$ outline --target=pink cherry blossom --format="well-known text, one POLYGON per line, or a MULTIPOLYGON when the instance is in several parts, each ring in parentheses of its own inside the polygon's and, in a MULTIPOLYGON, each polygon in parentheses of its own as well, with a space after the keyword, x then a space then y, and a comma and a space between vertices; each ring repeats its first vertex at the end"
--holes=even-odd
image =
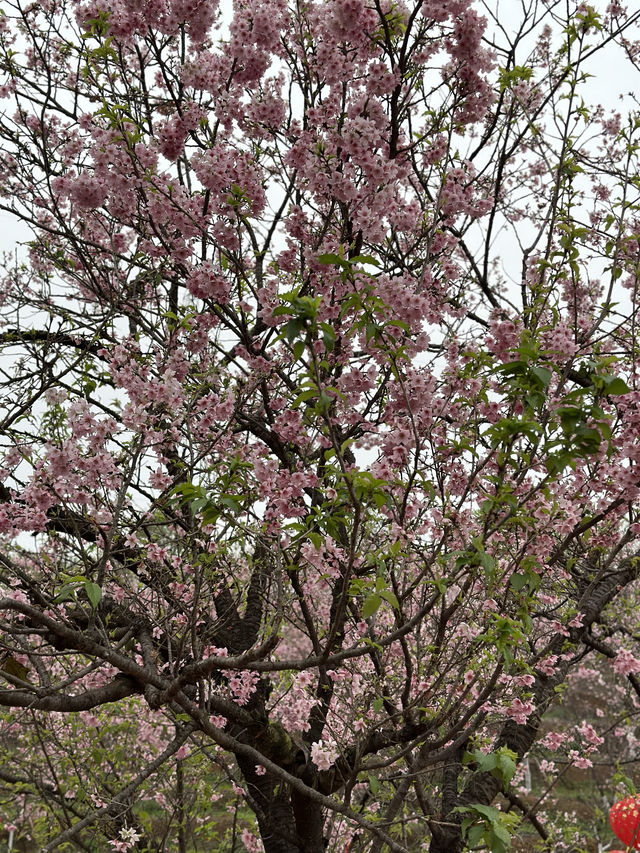
POLYGON ((319 770, 328 770, 336 759, 338 754, 336 750, 320 740, 311 744, 311 757, 313 762, 315 763, 319 770))
POLYGON ((624 649, 620 649, 617 654, 613 664, 614 673, 615 672, 620 675, 628 675, 634 673, 640 672, 640 660, 636 659, 632 653, 624 649))

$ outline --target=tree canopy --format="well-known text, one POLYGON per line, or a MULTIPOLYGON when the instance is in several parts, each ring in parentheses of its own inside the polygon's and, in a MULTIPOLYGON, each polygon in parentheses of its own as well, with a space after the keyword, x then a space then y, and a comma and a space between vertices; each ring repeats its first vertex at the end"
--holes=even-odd
MULTIPOLYGON (((30 230, 17 252, 6 253, 1 273, 0 706, 4 755, 0 767, 4 823, 42 850, 262 850, 271 853, 508 850, 512 834, 526 839, 527 849, 586 850, 585 830, 547 810, 555 780, 568 771, 634 758, 640 663, 637 599, 640 568, 640 215, 640 118, 633 95, 605 108, 592 101, 593 76, 615 73, 637 87, 640 13, 609 5, 539 0, 509 6, 465 0, 41 0, 3 0, 0 18, 0 208, 30 230), (526 797, 531 761, 540 787, 526 797)), ((632 780, 617 772, 600 806, 632 780)), ((610 838, 595 817, 590 832, 610 838)))

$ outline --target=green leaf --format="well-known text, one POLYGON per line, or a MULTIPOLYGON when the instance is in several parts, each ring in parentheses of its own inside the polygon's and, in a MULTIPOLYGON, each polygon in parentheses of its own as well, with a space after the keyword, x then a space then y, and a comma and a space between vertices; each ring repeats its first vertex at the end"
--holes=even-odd
POLYGON ((388 603, 390 604, 393 609, 398 610, 399 608, 399 602, 396 596, 392 591, 388 590, 380 591, 380 596, 388 603))
POLYGON ((313 388, 302 392, 302 393, 297 396, 291 405, 291 408, 294 409, 298 408, 301 404, 310 400, 317 398, 319 393, 317 389, 313 388))
POLYGON ((287 340, 290 343, 296 339, 305 326, 305 319, 298 317, 294 317, 286 323, 285 332, 287 340))
POLYGON ((440 595, 444 596, 447 591, 447 585, 445 580, 441 578, 437 578, 434 580, 434 584, 440 595))
POLYGON ((218 521, 220 514, 219 510, 216 508, 214 504, 209 504, 202 514, 202 523, 204 526, 213 525, 218 521))
POLYGON ((380 263, 377 259, 370 255, 358 255, 350 258, 350 264, 365 264, 372 265, 376 267, 380 267, 380 263))
POLYGON ((337 265, 348 269, 348 263, 345 259, 334 253, 323 253, 317 256, 317 261, 320 263, 326 265, 337 265))
POLYGON ((240 505, 234 497, 226 495, 228 496, 222 496, 220 500, 221 504, 231 510, 234 515, 240 513, 241 509, 240 505))
POLYGON ((498 768, 506 787, 515 775, 517 768, 515 758, 515 753, 502 746, 498 751, 498 768))
POLYGON ((77 588, 78 585, 75 583, 68 583, 63 586, 58 593, 54 599, 54 603, 61 603, 67 601, 75 600, 77 588))
POLYGON ((321 330, 323 334, 323 339, 325 347, 329 351, 333 349, 336 339, 336 334, 334 329, 330 324, 322 321, 319 325, 321 330))
POLYGON ((372 499, 376 507, 380 509, 384 506, 389 505, 389 495, 385 494, 381 492, 374 492, 372 495, 372 499))
POLYGON ((523 361, 513 361, 499 366, 495 369, 497 373, 502 373, 506 375, 521 375, 525 373, 527 368, 527 363, 523 361))
POLYGON ((2 672, 20 679, 24 681, 30 681, 28 668, 14 658, 11 654, 7 652, 2 657, 0 660, 0 672, 2 672))
MULTIPOLYGON (((485 825, 477 824, 470 828, 467 834, 467 843, 469 847, 474 848, 482 842, 485 834, 485 825)), ((466 827, 463 826, 463 832, 466 827)))
POLYGON ((533 68, 528 66, 516 66, 508 69, 504 67, 499 67, 499 84, 501 92, 522 80, 526 81, 530 80, 533 74, 533 68))
POLYGON ((201 510, 209 505, 208 499, 204 497, 200 497, 188 503, 191 511, 195 514, 199 513, 201 510))
POLYGON ((527 584, 527 577, 522 574, 514 573, 510 579, 510 584, 514 591, 518 592, 524 588, 527 584))
POLYGON ((473 811, 487 819, 490 823, 494 824, 499 822, 503 812, 494 807, 481 804, 475 803, 469 807, 473 811))
POLYGON ((630 389, 624 381, 618 377, 614 377, 605 385, 605 393, 608 395, 621 395, 629 393, 630 389))
POLYGON ((96 609, 101 599, 102 593, 101 587, 97 584, 87 580, 84 585, 84 589, 88 599, 93 609, 96 609))
POLYGON ((365 619, 375 614, 379 608, 382 602, 381 596, 376 594, 370 594, 365 599, 362 608, 362 617, 365 619))
POLYGON ((536 366, 531 366, 531 372, 539 381, 545 388, 548 387, 552 377, 552 371, 547 368, 536 366))
POLYGON ((308 538, 312 543, 316 549, 316 550, 320 551, 323 547, 323 538, 319 533, 310 530, 307 534, 308 538))

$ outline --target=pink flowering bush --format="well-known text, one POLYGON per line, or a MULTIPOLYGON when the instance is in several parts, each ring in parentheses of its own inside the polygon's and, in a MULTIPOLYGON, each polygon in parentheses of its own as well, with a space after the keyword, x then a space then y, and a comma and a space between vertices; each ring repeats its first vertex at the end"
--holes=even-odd
POLYGON ((617 769, 637 761, 640 656, 637 598, 640 569, 640 318, 637 191, 640 122, 624 100, 612 111, 592 103, 589 74, 605 75, 615 47, 630 89, 637 82, 638 16, 619 5, 529 3, 512 22, 496 4, 465 0, 293 2, 286 0, 50 0, 28 5, 6 0, 0 15, 0 208, 30 232, 0 268, 0 539, 0 730, 8 752, 0 771, 0 817, 22 848, 119 850, 243 849, 268 853, 339 853, 505 851, 511 842, 566 851, 611 842, 603 819, 609 794, 635 782, 617 769), (595 780, 601 787, 588 827, 554 809, 556 783, 563 778, 595 780))

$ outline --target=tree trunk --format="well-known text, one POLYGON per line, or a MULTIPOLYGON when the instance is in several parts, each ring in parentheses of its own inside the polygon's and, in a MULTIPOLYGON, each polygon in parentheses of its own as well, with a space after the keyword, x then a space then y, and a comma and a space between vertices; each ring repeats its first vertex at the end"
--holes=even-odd
POLYGON ((300 853, 324 853, 326 847, 323 834, 324 822, 323 810, 319 804, 309 799, 296 791, 291 792, 291 801, 295 819, 297 832, 300 842, 300 853))
POLYGON ((461 853, 463 846, 459 828, 451 828, 450 830, 444 829, 433 833, 429 849, 429 853, 461 853))
POLYGON ((267 773, 261 776, 256 774, 254 765, 241 756, 237 756, 238 763, 246 781, 249 801, 256 814, 261 837, 266 853, 325 853, 325 845, 323 836, 324 816, 320 805, 295 791, 291 791, 288 785, 267 773))

